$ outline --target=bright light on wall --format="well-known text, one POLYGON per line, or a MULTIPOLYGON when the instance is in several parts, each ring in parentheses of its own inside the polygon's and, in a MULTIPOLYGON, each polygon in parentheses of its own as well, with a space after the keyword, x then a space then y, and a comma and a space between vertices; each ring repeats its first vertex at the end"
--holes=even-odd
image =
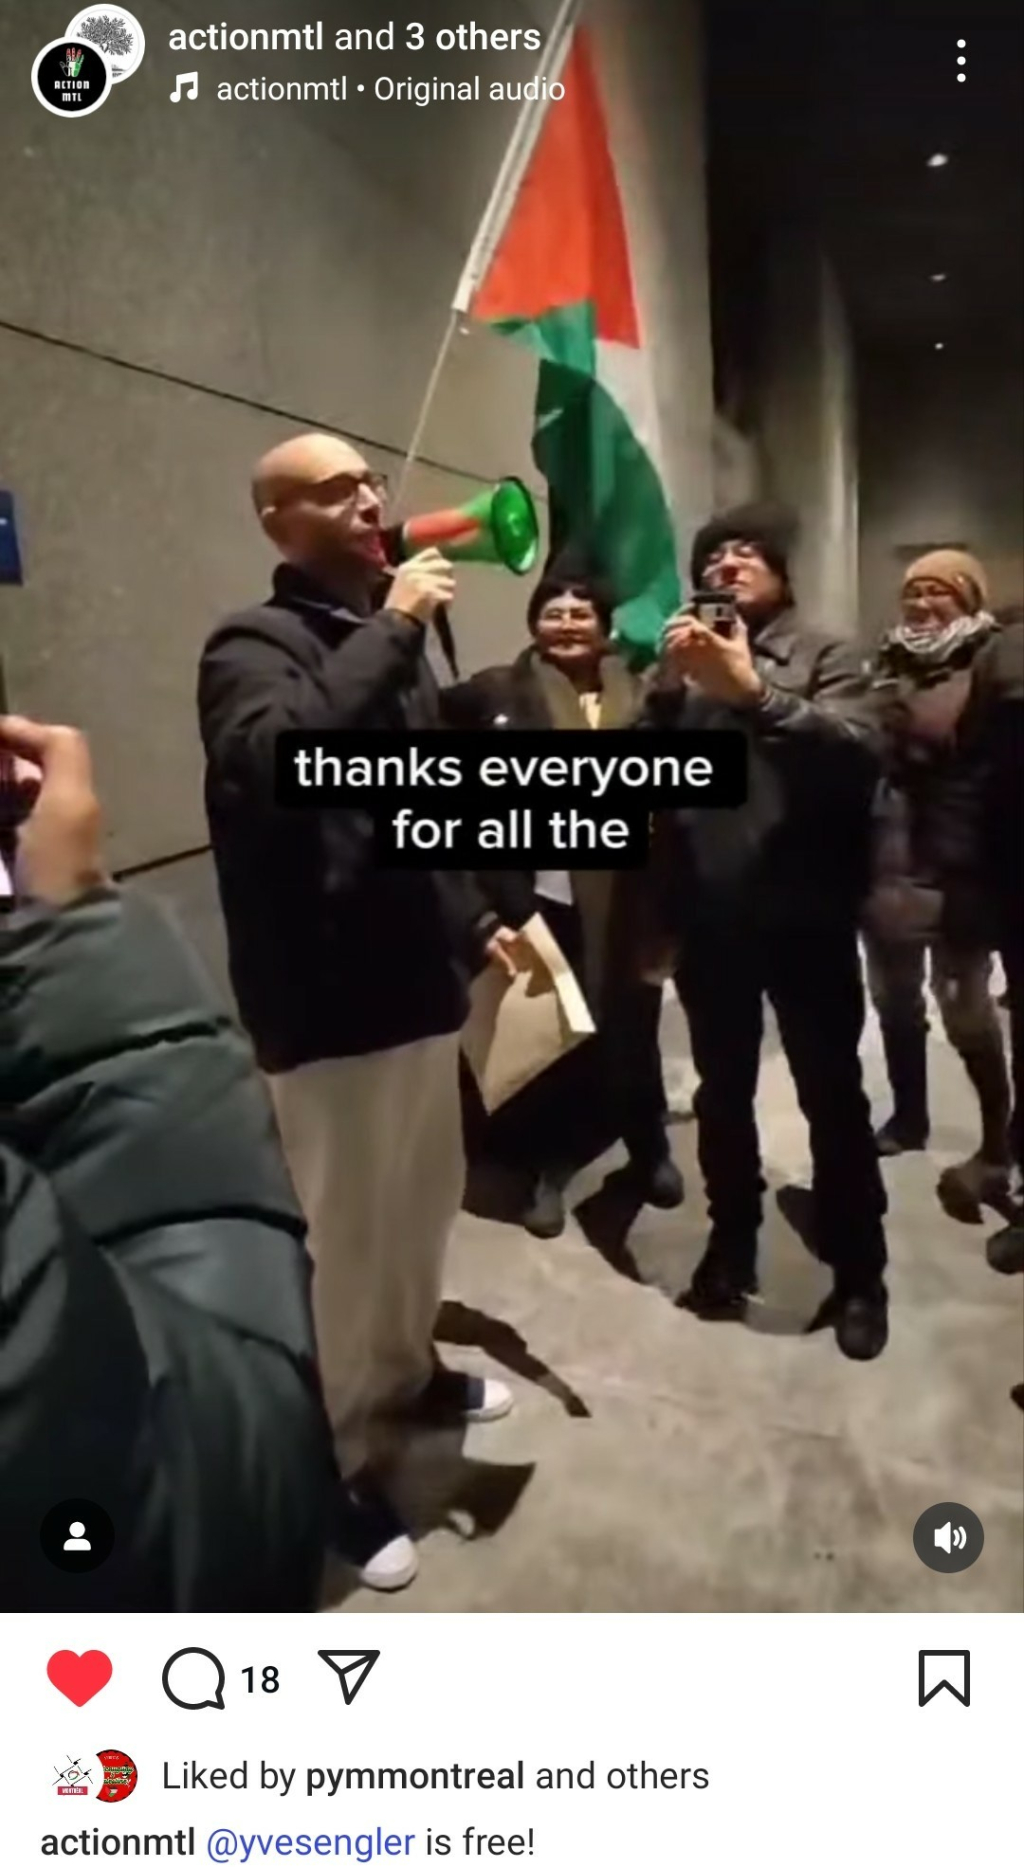
POLYGON ((948 165, 950 159, 947 153, 937 152, 929 157, 927 167, 934 169, 942 168, 948 165))

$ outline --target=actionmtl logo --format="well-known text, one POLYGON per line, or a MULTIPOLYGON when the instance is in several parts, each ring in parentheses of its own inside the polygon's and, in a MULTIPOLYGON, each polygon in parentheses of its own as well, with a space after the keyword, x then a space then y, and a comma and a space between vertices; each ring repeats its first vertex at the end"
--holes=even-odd
POLYGON ((100 50, 110 61, 114 85, 123 82, 136 71, 145 54, 145 35, 140 21, 124 7, 108 4, 87 6, 76 14, 67 28, 68 38, 76 42, 84 41, 100 50))
POLYGON ((53 114, 67 118, 88 116, 106 101, 112 85, 113 77, 110 61, 102 51, 84 41, 54 40, 37 55, 32 72, 33 89, 40 103, 53 114))

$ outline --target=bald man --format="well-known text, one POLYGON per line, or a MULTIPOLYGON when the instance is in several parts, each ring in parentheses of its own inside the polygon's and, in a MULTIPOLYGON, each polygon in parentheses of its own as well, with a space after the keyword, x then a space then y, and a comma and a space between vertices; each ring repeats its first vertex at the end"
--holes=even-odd
POLYGON ((419 731, 440 724, 437 691, 424 643, 436 611, 455 593, 451 566, 435 551, 426 551, 389 575, 382 539, 385 483, 350 444, 327 435, 304 435, 271 450, 254 469, 253 500, 261 525, 281 556, 269 601, 223 622, 204 648, 199 679, 200 724, 207 758, 206 801, 238 1006, 268 1078, 288 1161, 309 1226, 318 1349, 344 1483, 338 1542, 368 1586, 395 1590, 411 1581, 418 1567, 413 1543, 366 1463, 373 1415, 400 1407, 429 1422, 498 1419, 512 1407, 502 1384, 442 1368, 432 1350, 444 1252, 465 1182, 457 1057, 469 973, 489 959, 510 966, 510 941, 464 877, 376 867, 370 817, 354 808, 292 813, 274 805, 275 747, 282 729, 419 731))

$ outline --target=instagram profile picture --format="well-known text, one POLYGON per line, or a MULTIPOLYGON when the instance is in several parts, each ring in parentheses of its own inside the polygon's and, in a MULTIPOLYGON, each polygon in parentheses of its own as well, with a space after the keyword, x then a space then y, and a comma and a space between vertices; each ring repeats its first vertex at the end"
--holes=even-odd
POLYGON ((102 52, 80 39, 63 38, 51 42, 38 53, 32 68, 32 86, 38 101, 54 115, 65 118, 83 118, 92 114, 106 101, 112 87, 112 72, 110 64, 102 52))
POLYGON ((122 83, 135 72, 142 61, 145 51, 145 37, 143 29, 136 17, 125 8, 115 5, 89 5, 74 15, 68 27, 69 39, 89 44, 102 53, 110 64, 113 84, 122 83))

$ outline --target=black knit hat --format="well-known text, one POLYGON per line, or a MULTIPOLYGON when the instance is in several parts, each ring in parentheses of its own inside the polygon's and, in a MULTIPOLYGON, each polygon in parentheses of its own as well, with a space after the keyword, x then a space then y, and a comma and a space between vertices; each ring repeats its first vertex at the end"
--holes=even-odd
POLYGON ((708 560, 715 551, 729 540, 741 540, 756 545, 768 566, 789 584, 789 559, 797 541, 799 526, 796 515, 789 507, 757 502, 739 506, 716 515, 700 529, 693 542, 691 558, 691 577, 694 588, 700 588, 708 560))
POLYGON ((544 607, 553 599, 575 592, 590 601, 606 634, 611 636, 616 599, 611 586, 587 553, 579 547, 567 545, 550 555, 542 573, 541 579, 531 595, 527 611, 527 625, 534 632, 544 607))

